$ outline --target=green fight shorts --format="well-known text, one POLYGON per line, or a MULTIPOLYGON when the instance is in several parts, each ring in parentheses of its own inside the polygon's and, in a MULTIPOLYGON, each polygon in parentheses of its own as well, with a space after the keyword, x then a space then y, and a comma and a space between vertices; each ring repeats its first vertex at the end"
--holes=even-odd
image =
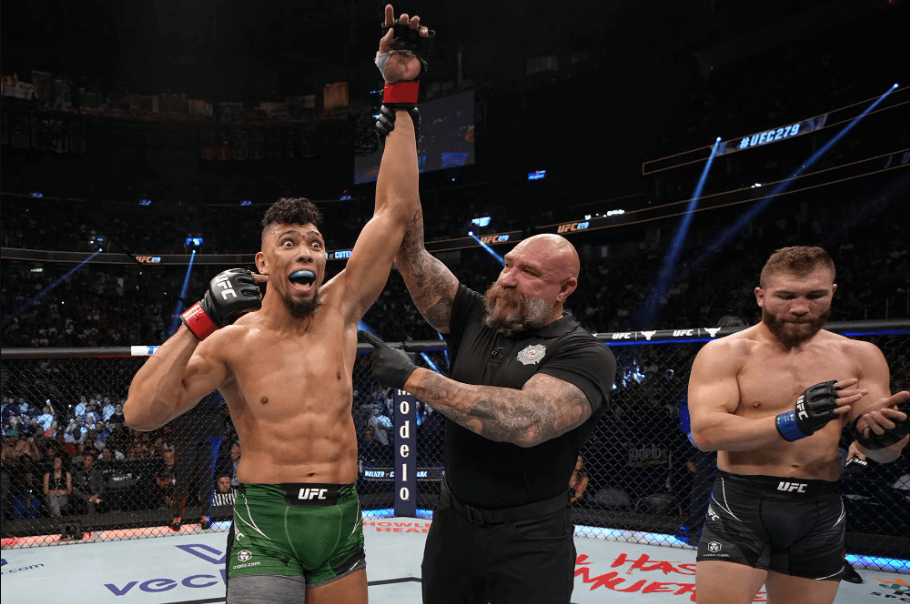
POLYGON ((284 483, 280 484, 241 484, 234 506, 234 532, 228 565, 229 579, 254 575, 275 575, 289 577, 303 577, 307 588, 323 585, 365 567, 364 541, 361 512, 355 484, 284 483))

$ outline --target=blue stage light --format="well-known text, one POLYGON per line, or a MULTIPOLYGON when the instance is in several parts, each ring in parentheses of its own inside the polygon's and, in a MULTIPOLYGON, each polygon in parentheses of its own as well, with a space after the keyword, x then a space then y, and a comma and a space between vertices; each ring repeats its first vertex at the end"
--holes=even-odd
POLYGON ((673 273, 676 266, 684 244, 692 218, 697 207, 699 199, 718 148, 721 138, 718 137, 713 146, 709 157, 703 170, 672 242, 661 271, 658 275, 658 281, 648 299, 642 307, 638 322, 644 329, 653 324, 662 299, 674 280, 673 273))
POLYGON ((504 259, 495 252, 492 248, 471 232, 468 234, 474 239, 492 256, 501 264, 499 265, 504 265, 504 259))
POLYGON ((705 247, 703 252, 692 263, 689 271, 694 271, 723 248, 732 239, 775 199, 787 189, 794 180, 798 178, 821 158, 863 118, 878 106, 895 88, 891 87, 882 95, 803 163, 792 173, 775 187, 767 196, 760 198, 754 206, 748 210, 732 225, 723 231, 718 239, 705 247))
POLYGON ((56 287, 83 266, 92 260, 97 255, 102 251, 99 249, 72 269, 35 295, 21 304, 10 313, 3 318, 2 324, 0 324, 0 329, 5 329, 10 325, 14 323, 15 319, 23 313, 27 308, 56 287))
POLYGON ((191 273, 195 257, 196 250, 192 250, 191 257, 187 269, 180 294, 178 298, 177 303, 168 334, 168 338, 177 331, 180 323, 180 317, 184 309, 183 300, 186 294, 191 273))

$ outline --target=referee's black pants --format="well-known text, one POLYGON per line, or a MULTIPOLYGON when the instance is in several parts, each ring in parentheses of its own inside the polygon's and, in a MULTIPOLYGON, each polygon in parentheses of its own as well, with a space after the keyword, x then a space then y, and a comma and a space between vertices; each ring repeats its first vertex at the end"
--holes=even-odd
POLYGON ((574 529, 570 506, 536 518, 496 524, 479 524, 472 522, 453 508, 443 496, 436 508, 426 543, 422 566, 422 591, 424 604, 568 604, 572 594, 576 553, 573 539, 574 529))

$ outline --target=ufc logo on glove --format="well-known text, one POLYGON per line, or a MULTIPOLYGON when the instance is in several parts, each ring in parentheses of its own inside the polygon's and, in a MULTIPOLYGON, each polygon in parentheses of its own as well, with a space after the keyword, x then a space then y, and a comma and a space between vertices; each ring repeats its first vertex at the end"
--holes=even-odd
POLYGON ((221 292, 222 298, 226 300, 228 295, 232 296, 235 298, 237 297, 236 293, 231 286, 229 278, 225 278, 217 281, 216 285, 221 288, 225 290, 221 292))

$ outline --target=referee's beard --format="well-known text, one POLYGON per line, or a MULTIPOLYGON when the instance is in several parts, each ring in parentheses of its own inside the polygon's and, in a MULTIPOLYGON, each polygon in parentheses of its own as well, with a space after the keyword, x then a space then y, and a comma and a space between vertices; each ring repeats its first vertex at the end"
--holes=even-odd
POLYGON ((485 296, 485 304, 486 310, 484 322, 488 327, 508 336, 524 331, 541 328, 546 325, 554 309, 554 305, 542 299, 525 295, 512 288, 508 288, 494 282, 488 289, 485 296), (512 307, 508 314, 502 316, 499 310, 504 304, 508 304, 512 307))

